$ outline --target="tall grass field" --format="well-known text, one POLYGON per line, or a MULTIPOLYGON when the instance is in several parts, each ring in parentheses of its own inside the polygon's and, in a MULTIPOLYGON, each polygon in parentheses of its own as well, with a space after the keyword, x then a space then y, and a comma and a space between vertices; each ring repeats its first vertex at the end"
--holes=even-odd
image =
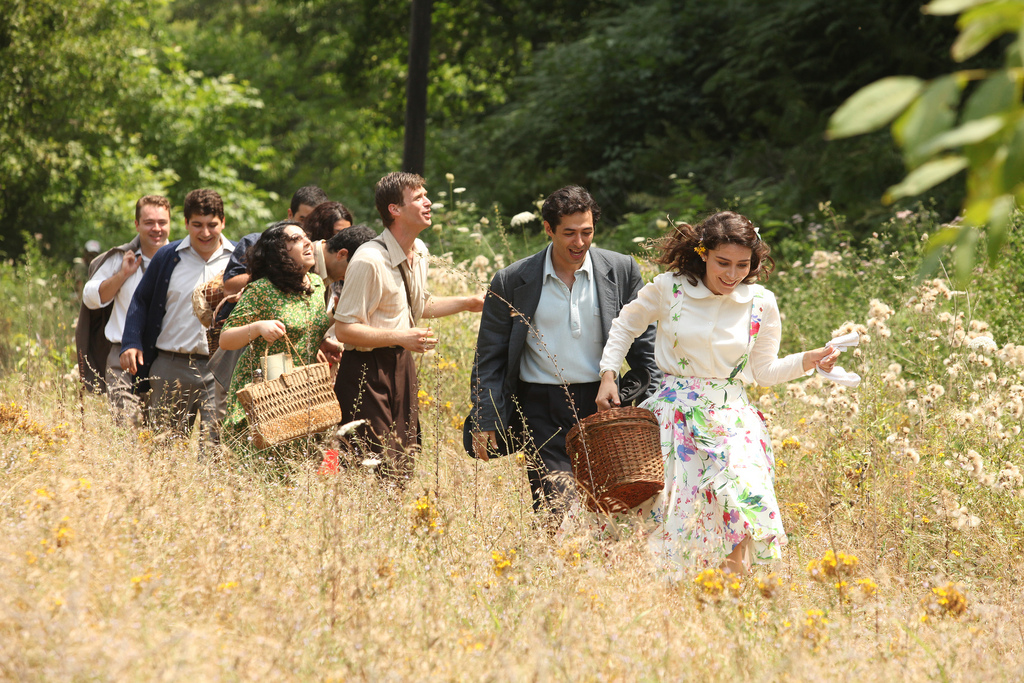
MULTIPOLYGON (((424 443, 414 478, 404 490, 381 483, 371 467, 356 461, 334 473, 323 471, 318 449, 256 461, 230 453, 200 459, 197 442, 115 425, 103 396, 83 395, 75 375, 73 335, 81 276, 29 249, 23 260, 0 265, 0 674, 3 680, 519 681, 1024 680, 1024 587, 1020 567, 1024 543, 1024 237, 1017 227, 996 263, 978 266, 969 282, 955 283, 942 270, 920 277, 925 238, 940 227, 928 210, 900 213, 856 246, 844 240, 842 226, 825 208, 819 216, 794 217, 807 236, 776 245, 777 269, 765 284, 777 294, 784 315, 783 352, 818 347, 840 332, 858 331, 862 344, 838 362, 864 378, 856 390, 812 378, 749 391, 770 425, 778 466, 776 485, 789 538, 782 560, 741 579, 697 568, 673 579, 654 570, 640 530, 622 526, 615 541, 551 532, 552 522, 534 513, 521 457, 475 462, 461 451, 478 314, 437 320, 438 350, 419 359, 424 443)), ((436 294, 467 292, 487 283, 495 268, 527 254, 541 243, 505 234, 498 219, 462 221, 454 213, 429 240, 436 255, 431 284, 436 294)), ((656 235, 654 224, 647 233, 597 232, 595 245, 621 247, 656 235)))

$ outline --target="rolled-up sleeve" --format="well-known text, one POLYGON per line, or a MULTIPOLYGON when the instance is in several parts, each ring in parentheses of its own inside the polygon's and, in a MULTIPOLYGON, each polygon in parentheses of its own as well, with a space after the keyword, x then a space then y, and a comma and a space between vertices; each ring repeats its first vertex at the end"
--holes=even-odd
POLYGON ((114 299, 113 297, 109 300, 105 302, 101 301, 99 290, 101 285, 104 281, 112 276, 121 268, 122 259, 115 252, 109 256, 101 265, 87 283, 83 286, 82 300, 86 307, 92 310, 96 310, 110 305, 114 299))

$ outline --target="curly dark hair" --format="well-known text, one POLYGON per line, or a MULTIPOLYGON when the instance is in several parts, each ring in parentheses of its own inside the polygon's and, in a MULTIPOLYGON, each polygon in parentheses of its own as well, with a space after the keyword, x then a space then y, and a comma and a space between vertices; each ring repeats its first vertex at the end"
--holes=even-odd
POLYGON ((186 195, 183 206, 183 213, 187 223, 193 215, 207 216, 212 215, 223 221, 225 217, 222 198, 215 190, 200 188, 191 191, 186 195))
POLYGON ((562 218, 569 215, 591 211, 593 223, 596 225, 601 216, 601 208, 587 190, 579 186, 571 185, 555 191, 545 199, 541 209, 542 219, 548 223, 553 231, 557 229, 562 218))
POLYGON ((298 222, 289 220, 277 223, 263 232, 257 241, 247 252, 247 260, 250 282, 266 277, 275 287, 285 293, 313 294, 313 287, 305 282, 306 269, 296 263, 287 253, 289 242, 285 229, 290 226, 303 227, 298 222))
POLYGON ((318 205, 305 217, 304 228, 311 241, 328 240, 334 235, 334 225, 340 220, 347 220, 350 225, 354 224, 353 214, 341 202, 328 201, 318 205))
POLYGON ((750 273, 742 281, 747 284, 767 279, 774 266, 774 261, 770 255, 770 249, 760 237, 753 223, 743 215, 730 211, 721 211, 707 217, 695 226, 684 223, 678 224, 661 241, 662 254, 654 262, 665 266, 677 276, 685 276, 693 286, 706 275, 706 263, 701 257, 700 248, 710 251, 724 244, 734 244, 751 249, 750 273))

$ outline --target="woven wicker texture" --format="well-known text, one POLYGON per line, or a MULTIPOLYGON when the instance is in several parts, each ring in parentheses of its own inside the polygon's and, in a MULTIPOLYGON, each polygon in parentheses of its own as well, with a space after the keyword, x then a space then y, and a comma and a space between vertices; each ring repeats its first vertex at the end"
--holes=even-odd
POLYGON ((639 504, 664 488, 664 466, 661 452, 659 425, 654 415, 644 408, 621 407, 598 413, 585 418, 570 430, 565 444, 572 460, 577 487, 591 510, 607 512, 623 512, 639 504))
POLYGON ((316 363, 299 367, 275 380, 249 384, 236 393, 246 413, 254 447, 260 449, 325 431, 340 423, 342 417, 339 405, 333 389, 333 378, 328 363, 316 363))

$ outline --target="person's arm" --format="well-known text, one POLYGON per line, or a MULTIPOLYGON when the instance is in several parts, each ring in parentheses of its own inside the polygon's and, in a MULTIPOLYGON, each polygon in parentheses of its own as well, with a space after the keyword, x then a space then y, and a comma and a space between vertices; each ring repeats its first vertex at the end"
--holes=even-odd
POLYGON ((240 326, 222 330, 219 341, 220 347, 230 351, 245 348, 255 337, 262 337, 270 344, 282 337, 287 332, 284 324, 277 320, 260 320, 240 326))
POLYGON ((629 350, 633 347, 637 338, 647 333, 659 316, 662 308, 661 285, 657 280, 642 287, 635 299, 624 306, 612 324, 600 363, 601 383, 597 399, 598 410, 605 410, 619 405, 619 398, 615 381, 629 350))
POLYGON ((83 287, 82 300, 85 306, 91 310, 97 310, 111 304, 117 292, 124 280, 121 280, 111 293, 110 288, 104 287, 110 279, 119 277, 122 265, 122 258, 118 258, 118 253, 110 254, 106 258, 83 287))
POLYGON ((223 288, 226 296, 231 296, 238 293, 248 284, 250 277, 247 271, 247 250, 258 240, 259 233, 253 233, 242 237, 236 245, 226 265, 223 276, 223 288))
MULTIPOLYGON (((663 375, 657 365, 655 356, 656 326, 652 321, 646 329, 633 342, 626 354, 625 359, 630 368, 645 368, 650 375, 651 379, 646 392, 638 398, 642 400, 655 392, 660 384, 663 375)), ((636 299, 644 284, 640 270, 635 260, 631 259, 628 283, 629 291, 623 301, 628 303, 636 299)))
POLYGON ((424 307, 422 317, 430 319, 439 318, 466 311, 475 312, 482 312, 484 305, 484 295, 479 294, 470 296, 429 297, 424 307))
POLYGON ((242 273, 242 274, 223 280, 223 289, 226 296, 232 296, 241 291, 248 283, 251 276, 247 273, 242 273))
POLYGON ((351 346, 366 348, 378 348, 392 346, 400 346, 411 351, 422 353, 434 348, 438 341, 431 328, 385 329, 373 327, 362 323, 348 323, 340 321, 335 321, 335 331, 338 341, 351 346))
POLYGON ((139 283, 127 312, 125 324, 122 336, 122 352, 120 358, 120 364, 122 369, 136 375, 140 366, 144 364, 144 357, 142 343, 142 335, 148 320, 149 308, 164 261, 161 257, 163 248, 154 257, 139 283))
POLYGON ((762 318, 757 338, 749 358, 750 367, 754 380, 761 386, 769 386, 795 379, 819 366, 828 371, 832 369, 839 354, 836 350, 826 347, 791 354, 783 358, 779 358, 778 353, 781 341, 781 318, 775 296, 769 291, 765 291, 762 318))

